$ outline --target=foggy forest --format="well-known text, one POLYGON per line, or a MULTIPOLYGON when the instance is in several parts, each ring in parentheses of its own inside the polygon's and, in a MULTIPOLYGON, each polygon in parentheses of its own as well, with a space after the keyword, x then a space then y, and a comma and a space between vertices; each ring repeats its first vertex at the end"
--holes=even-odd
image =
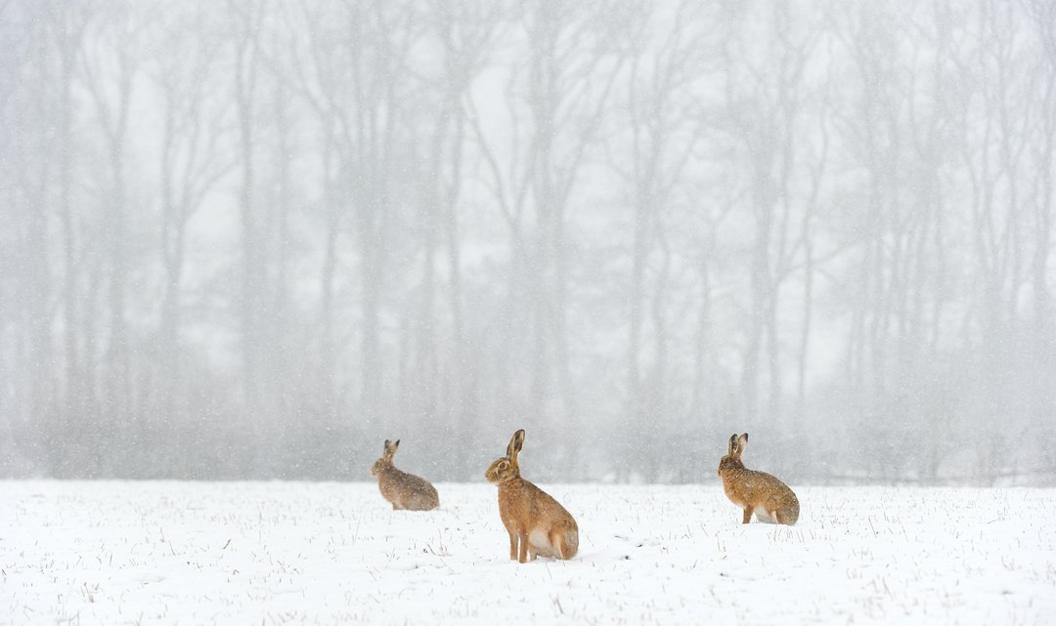
POLYGON ((516 428, 527 429, 533 478, 561 482, 713 482, 731 432, 751 432, 749 458, 798 483, 1050 484, 1056 481, 1056 222, 1056 3, 1046 0, 729 1, 253 0, 0 0, 0 477, 366 480, 385 439, 402 439, 398 464, 442 481, 478 481, 516 428))

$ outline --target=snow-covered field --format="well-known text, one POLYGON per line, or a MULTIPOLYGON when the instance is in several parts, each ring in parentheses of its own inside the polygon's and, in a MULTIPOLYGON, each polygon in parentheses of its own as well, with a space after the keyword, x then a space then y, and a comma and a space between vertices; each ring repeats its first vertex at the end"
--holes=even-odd
POLYGON ((798 526, 740 525, 740 514, 717 485, 673 486, 543 485, 577 517, 581 531, 580 555, 569 563, 541 559, 523 566, 509 560, 506 535, 497 514, 495 489, 487 484, 439 485, 442 510, 426 513, 391 511, 373 484, 0 481, 0 624, 279 624, 290 623, 647 624, 651 623, 766 624, 832 623, 1056 624, 1056 489, 797 488, 803 509, 798 526))

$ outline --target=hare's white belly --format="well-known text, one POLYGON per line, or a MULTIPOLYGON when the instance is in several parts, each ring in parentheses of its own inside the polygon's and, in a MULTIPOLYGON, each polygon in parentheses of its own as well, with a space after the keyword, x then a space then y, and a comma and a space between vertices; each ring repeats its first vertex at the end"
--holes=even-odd
POLYGON ((528 536, 529 542, 536 552, 546 555, 553 553, 554 550, 547 532, 543 529, 538 527, 531 530, 528 536))
POLYGON ((766 523, 770 523, 774 524, 778 523, 776 516, 769 511, 762 507, 758 507, 760 508, 755 509, 754 513, 758 521, 766 523))

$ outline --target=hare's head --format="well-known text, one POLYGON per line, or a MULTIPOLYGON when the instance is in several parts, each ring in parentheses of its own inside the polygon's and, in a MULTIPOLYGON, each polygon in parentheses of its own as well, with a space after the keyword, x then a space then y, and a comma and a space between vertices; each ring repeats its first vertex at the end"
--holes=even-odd
POLYGON ((371 471, 371 476, 376 476, 386 467, 392 465, 392 459, 398 448, 400 440, 393 441, 385 440, 384 445, 383 454, 373 465, 371 471))
POLYGON ((517 457, 523 446, 525 435, 525 431, 522 428, 514 433, 507 447, 506 456, 497 459, 490 464, 485 473, 485 478, 490 482, 496 484, 502 483, 519 477, 519 469, 517 457))
POLYGON ((743 452, 748 440, 748 433, 744 433, 740 435, 734 433, 729 440, 727 454, 721 459, 719 468, 720 472, 723 468, 732 467, 743 466, 742 457, 743 452))

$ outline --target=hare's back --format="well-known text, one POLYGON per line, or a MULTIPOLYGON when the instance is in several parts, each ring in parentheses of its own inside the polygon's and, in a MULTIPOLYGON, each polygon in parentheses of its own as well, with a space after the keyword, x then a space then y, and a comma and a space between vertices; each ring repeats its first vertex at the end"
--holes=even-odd
POLYGON ((798 507, 798 500, 795 494, 788 485, 773 475, 763 472, 753 472, 758 475, 757 479, 760 485, 761 495, 774 504, 779 504, 785 506, 789 506, 794 504, 798 507))
POLYGON ((426 480, 418 476, 403 472, 402 481, 407 490, 418 494, 436 496, 437 492, 434 486, 426 480))
POLYGON ((757 506, 778 499, 796 498, 790 488, 780 480, 774 476, 765 472, 746 469, 735 469, 722 474, 724 488, 730 499, 739 504, 757 506))
POLYGON ((530 495, 532 512, 536 517, 547 520, 553 524, 575 529, 577 524, 571 514, 555 499, 546 492, 532 483, 525 481, 527 490, 530 495))
POLYGON ((429 510, 439 507, 438 493, 433 485, 424 479, 415 475, 401 472, 399 490, 401 494, 401 499, 404 507, 413 510, 429 510))

